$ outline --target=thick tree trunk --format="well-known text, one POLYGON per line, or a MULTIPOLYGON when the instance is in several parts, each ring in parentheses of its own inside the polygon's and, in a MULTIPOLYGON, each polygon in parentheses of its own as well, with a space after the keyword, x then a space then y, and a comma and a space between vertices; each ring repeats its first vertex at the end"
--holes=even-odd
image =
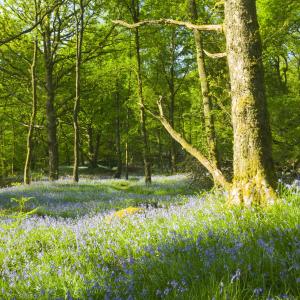
POLYGON ((78 19, 76 16, 76 92, 74 104, 73 115, 74 139, 74 153, 73 176, 73 181, 78 183, 79 179, 79 166, 80 144, 79 140, 80 136, 80 131, 78 119, 78 115, 80 110, 80 88, 81 90, 80 81, 80 71, 82 59, 82 44, 83 40, 84 22, 84 7, 83 2, 84 1, 80 0, 80 15, 78 19))
POLYGON ((242 204, 246 206, 267 204, 273 202, 275 198, 275 194, 273 190, 274 179, 273 163, 271 153, 271 134, 268 117, 264 86, 261 43, 256 13, 255 1, 251 0, 225 0, 225 25, 228 61, 231 83, 232 109, 232 120, 234 135, 234 175, 233 186, 231 194, 231 202, 237 204, 242 204))
MULTIPOLYGON (((59 175, 58 166, 58 162, 59 156, 58 152, 57 131, 57 124, 56 111, 54 106, 55 96, 55 89, 53 81, 53 65, 54 67, 53 56, 51 42, 51 35, 49 23, 45 26, 43 45, 44 43, 44 60, 46 72, 46 90, 47 94, 46 107, 47 122, 48 140, 49 167, 49 180, 57 180, 59 175)), ((50 16, 47 18, 50 19, 50 16)))
MULTIPOLYGON (((202 96, 202 100, 203 106, 205 131, 208 147, 209 160, 217 166, 219 165, 218 160, 216 138, 213 115, 212 112, 212 102, 211 98, 209 94, 209 84, 207 79, 203 48, 201 34, 199 30, 195 29, 193 30, 196 49, 197 62, 199 78, 200 92, 202 96)), ((191 20, 195 23, 198 19, 196 3, 195 0, 189 0, 191 20)))
POLYGON ((34 128, 36 119, 37 109, 37 85, 36 70, 37 58, 38 42, 37 37, 34 42, 33 57, 31 68, 31 72, 32 94, 32 110, 27 139, 27 150, 25 163, 24 170, 24 183, 26 184, 30 184, 31 180, 30 172, 32 155, 34 128))

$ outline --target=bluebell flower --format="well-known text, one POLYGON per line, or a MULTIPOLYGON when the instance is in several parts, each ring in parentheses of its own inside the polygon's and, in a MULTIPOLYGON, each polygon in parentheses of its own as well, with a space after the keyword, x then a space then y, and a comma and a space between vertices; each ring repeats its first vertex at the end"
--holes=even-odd
POLYGON ((263 294, 264 291, 263 288, 256 288, 253 290, 253 294, 257 297, 263 294))
POLYGON ((235 273, 232 277, 231 279, 231 283, 233 283, 235 281, 239 280, 241 275, 241 270, 239 269, 237 269, 235 273))

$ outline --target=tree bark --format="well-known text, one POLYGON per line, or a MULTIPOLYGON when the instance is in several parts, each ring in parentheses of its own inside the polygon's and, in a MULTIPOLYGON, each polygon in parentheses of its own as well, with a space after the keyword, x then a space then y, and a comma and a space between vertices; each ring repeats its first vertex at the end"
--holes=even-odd
MULTIPOLYGON (((125 179, 128 180, 129 178, 129 118, 130 112, 129 107, 127 102, 126 107, 126 134, 125 151, 125 179)), ((131 75, 130 73, 129 86, 129 92, 131 92, 131 75)), ((128 99, 129 101, 129 96, 128 99)))
POLYGON ((271 151, 271 136, 263 79, 262 51, 256 12, 255 1, 249 0, 225 0, 225 26, 227 53, 231 84, 232 108, 232 120, 234 135, 234 174, 233 187, 231 191, 231 202, 235 204, 242 204, 246 206, 267 204, 273 202, 275 198, 275 194, 273 188, 275 181, 271 151))
POLYGON ((116 85, 115 106, 116 110, 115 129, 116 148, 117 160, 117 169, 113 177, 118 179, 121 178, 122 172, 122 160, 121 145, 120 126, 120 99, 119 86, 118 81, 116 85))
POLYGON ((25 163, 24 170, 24 183, 26 184, 30 184, 31 180, 30 172, 31 168, 32 153, 33 147, 33 142, 34 128, 36 120, 37 108, 37 81, 36 72, 37 58, 38 44, 38 40, 36 36, 34 43, 33 56, 31 68, 31 73, 32 95, 32 110, 30 122, 28 131, 27 140, 27 150, 25 163))
MULTIPOLYGON (((144 165, 145 183, 151 183, 151 166, 149 154, 150 151, 149 146, 147 130, 146 125, 146 116, 144 106, 143 84, 142 81, 141 60, 140 51, 140 40, 139 31, 136 27, 134 31, 135 37, 136 59, 137 70, 137 74, 138 94, 140 106, 140 111, 141 133, 143 141, 143 157, 144 165)), ((136 8, 132 8, 134 12, 132 15, 134 23, 139 21, 139 2, 135 3, 133 0, 133 4, 137 4, 136 8)))
POLYGON ((79 179, 79 166, 80 144, 79 140, 80 136, 80 131, 78 119, 78 115, 80 110, 80 96, 81 98, 80 92, 81 88, 80 81, 80 75, 81 75, 80 71, 82 59, 82 47, 84 27, 84 7, 83 0, 80 0, 80 10, 79 15, 80 13, 79 19, 77 16, 75 11, 76 25, 76 84, 76 91, 74 104, 73 115, 74 139, 74 153, 73 176, 73 181, 78 183, 79 179))
POLYGON ((189 29, 197 29, 203 31, 215 31, 222 32, 223 30, 223 26, 221 25, 198 25, 187 22, 169 19, 160 19, 156 20, 145 20, 141 21, 137 20, 134 20, 135 24, 130 24, 124 21, 120 20, 116 20, 112 21, 114 24, 119 25, 126 27, 130 29, 135 29, 142 26, 149 25, 166 25, 181 26, 185 27, 189 29))
MULTIPOLYGON (((173 128, 175 128, 174 116, 175 108, 175 99, 176 95, 175 88, 175 65, 176 56, 175 58, 176 44, 176 34, 175 30, 172 31, 171 52, 171 60, 170 77, 168 80, 169 89, 170 93, 170 108, 169 117, 170 123, 173 128)), ((170 158, 171 174, 175 174, 177 170, 176 167, 176 147, 174 139, 171 136, 170 143, 170 158)))
MULTIPOLYGON (((203 46, 202 41, 201 32, 197 29, 193 29, 194 38, 196 49, 197 63, 198 67, 199 81, 199 87, 202 98, 204 118, 205 132, 207 141, 209 158, 211 162, 218 166, 219 164, 218 159, 216 137, 213 114, 212 113, 212 101, 210 96, 209 85, 207 78, 206 71, 203 46)), ((190 10, 190 14, 192 22, 196 22, 198 18, 197 9, 195 0, 189 0, 190 10)))
POLYGON ((100 133, 98 132, 96 132, 96 136, 94 139, 94 130, 92 126, 92 124, 88 124, 87 130, 88 140, 88 158, 91 169, 96 169, 99 155, 100 139, 100 133))
POLYGON ((49 179, 52 181, 58 179, 59 173, 58 167, 59 161, 58 147, 57 136, 57 121, 56 112, 54 104, 55 100, 55 87, 53 81, 53 70, 54 64, 53 60, 52 45, 51 39, 50 20, 51 16, 47 16, 46 23, 44 27, 43 37, 44 55, 44 61, 46 72, 46 90, 47 94, 46 109, 47 120, 48 142, 49 166, 49 179))

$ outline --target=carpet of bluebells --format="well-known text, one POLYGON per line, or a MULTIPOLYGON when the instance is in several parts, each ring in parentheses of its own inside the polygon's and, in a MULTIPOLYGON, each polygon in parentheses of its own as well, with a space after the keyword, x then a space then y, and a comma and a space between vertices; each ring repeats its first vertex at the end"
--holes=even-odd
POLYGON ((217 190, 209 193, 200 193, 190 185, 185 175, 154 177, 152 186, 145 186, 139 177, 132 180, 83 180, 77 185, 65 179, 55 183, 39 182, 29 187, 19 186, 0 189, 0 208, 3 212, 0 222, 0 299, 181 299, 300 299, 300 191, 297 184, 282 188, 280 202, 263 210, 228 207, 222 192, 217 190), (143 208, 135 214, 121 218, 109 218, 113 212, 130 206, 143 208), (29 199, 20 218, 17 212, 16 201, 12 202, 11 198, 17 199, 22 197, 29 199), (32 209, 36 209, 33 214, 28 214, 32 209))

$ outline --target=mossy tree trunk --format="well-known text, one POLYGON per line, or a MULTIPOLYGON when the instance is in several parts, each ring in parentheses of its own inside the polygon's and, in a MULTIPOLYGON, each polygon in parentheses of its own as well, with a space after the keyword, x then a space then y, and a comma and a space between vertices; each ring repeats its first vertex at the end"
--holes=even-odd
POLYGON ((234 134, 234 177, 230 200, 235 204, 242 204, 246 206, 269 204, 274 201, 275 195, 273 188, 275 182, 272 157, 271 152, 271 137, 264 86, 264 78, 262 60, 262 51, 256 12, 255 0, 225 0, 225 26, 228 62, 231 82, 232 112, 232 122, 234 134))
MULTIPOLYGON (((205 131, 208 148, 208 152, 210 161, 217 166, 219 165, 218 161, 217 148, 215 128, 214 124, 214 120, 212 112, 212 102, 211 100, 208 80, 207 78, 203 47, 201 32, 197 29, 193 29, 194 39, 196 50, 197 63, 198 69, 199 81, 199 85, 200 93, 202 97, 204 120, 205 131)), ((190 16, 191 20, 195 23, 197 21, 198 17, 196 2, 195 0, 189 0, 189 4, 190 16)))

